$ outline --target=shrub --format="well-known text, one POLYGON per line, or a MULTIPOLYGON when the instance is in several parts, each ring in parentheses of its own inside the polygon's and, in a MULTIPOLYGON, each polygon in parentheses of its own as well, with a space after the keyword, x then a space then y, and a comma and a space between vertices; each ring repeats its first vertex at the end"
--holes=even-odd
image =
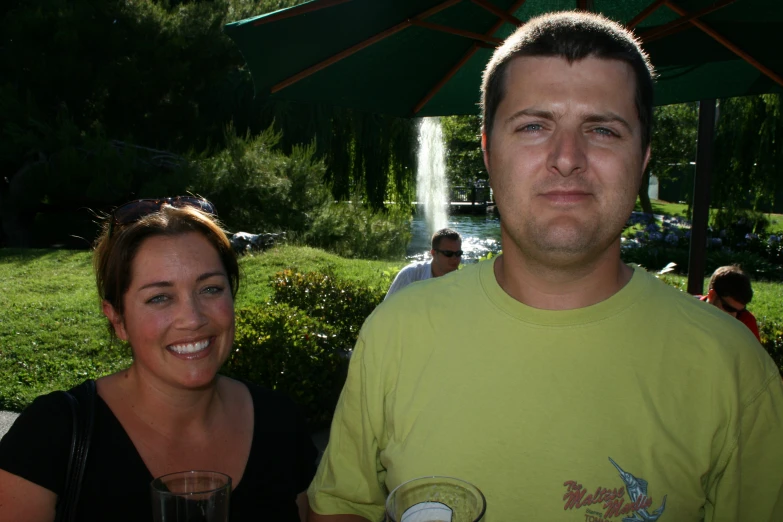
POLYGON ((689 251, 684 248, 678 248, 666 246, 645 244, 634 248, 622 248, 621 255, 623 262, 637 264, 651 271, 657 271, 666 266, 669 262, 673 262, 677 264, 676 272, 680 273, 687 271, 689 256, 689 251))
POLYGON ((270 281, 273 291, 273 302, 261 309, 244 308, 237 310, 234 349, 223 370, 227 375, 245 379, 287 394, 303 408, 313 428, 325 426, 330 421, 346 375, 349 356, 364 321, 384 297, 384 289, 366 287, 356 282, 338 279, 330 275, 313 272, 302 274, 289 269, 274 275, 270 281))
POLYGON ((271 280, 273 291, 273 302, 283 303, 296 307, 334 329, 338 346, 348 351, 352 349, 358 337, 359 330, 367 317, 384 298, 385 289, 366 287, 359 283, 338 279, 331 275, 314 272, 302 274, 289 269, 276 273, 271 280))
POLYGON ((718 251, 708 253, 705 265, 705 274, 710 275, 718 267, 736 264, 754 280, 780 280, 783 273, 781 266, 771 263, 767 258, 754 252, 748 251, 723 249, 718 251))
POLYGON ((401 209, 375 211, 364 205, 333 201, 330 190, 324 180, 325 170, 324 162, 315 158, 315 146, 294 146, 288 157, 277 147, 282 136, 271 127, 256 137, 238 138, 230 128, 226 135, 226 148, 211 157, 202 159, 198 163, 199 173, 190 188, 191 192, 201 194, 215 203, 221 219, 230 230, 254 233, 286 231, 295 241, 333 252, 344 257, 360 257, 366 259, 389 259, 402 257, 410 238, 410 214, 401 209))
MULTIPOLYGON (((783 276, 783 237, 758 231, 769 223, 762 214, 745 211, 741 214, 720 211, 716 217, 712 226, 707 231, 705 272, 710 273, 718 267, 733 264, 740 265, 752 278, 762 280, 780 280, 783 276)), ((690 244, 690 223, 678 217, 663 216, 660 220, 651 214, 632 212, 622 236, 622 257, 624 261, 638 264, 652 270, 658 270, 671 260, 677 264, 676 271, 682 274, 687 272, 690 244)))
POLYGON ((741 210, 723 207, 718 210, 713 217, 712 222, 713 229, 724 231, 723 236, 728 240, 730 244, 735 244, 743 239, 746 235, 754 233, 758 234, 766 231, 770 224, 769 220, 763 212, 743 209, 741 210))
POLYGON ((376 212, 363 205, 346 202, 338 202, 323 208, 322 212, 314 218, 312 226, 303 239, 308 245, 329 250, 343 257, 370 259, 390 259, 403 257, 411 237, 410 225, 411 213, 404 209, 396 208, 383 212, 376 212))
POLYGON ((335 329, 322 321, 308 316, 304 311, 285 304, 270 305, 261 309, 239 309, 236 313, 236 331, 232 354, 222 370, 226 375, 247 380, 287 394, 303 409, 313 429, 325 426, 331 419, 347 371, 347 359, 341 352, 335 329))
POLYGON ((315 146, 294 147, 289 157, 277 148, 281 136, 270 127, 258 136, 241 138, 235 135, 232 128, 226 132, 226 148, 214 155, 199 162, 200 173, 190 191, 203 195, 215 203, 221 219, 231 231, 245 231, 250 233, 285 231, 302 233, 309 229, 313 217, 332 198, 323 181, 324 163, 314 158, 315 146))
POLYGON ((742 250, 759 256, 776 265, 783 265, 783 242, 782 237, 774 234, 761 234, 749 233, 737 244, 737 248, 742 250))
MULTIPOLYGON (((717 267, 735 264, 740 266, 753 280, 780 280, 783 275, 783 270, 780 265, 772 264, 764 257, 751 251, 738 251, 726 249, 718 249, 707 252, 705 260, 705 274, 710 275, 717 267)), ((632 248, 623 248, 621 254, 622 259, 627 263, 634 263, 653 271, 659 270, 671 262, 676 263, 675 273, 683 275, 687 274, 689 263, 689 250, 685 248, 676 248, 653 244, 645 244, 632 248)))

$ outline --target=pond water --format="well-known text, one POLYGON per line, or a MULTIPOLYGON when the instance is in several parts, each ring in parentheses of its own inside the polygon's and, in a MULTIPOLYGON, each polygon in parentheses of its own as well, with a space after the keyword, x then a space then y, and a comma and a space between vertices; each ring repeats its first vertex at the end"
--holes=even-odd
MULTIPOLYGON (((448 227, 456 230, 463 238, 462 248, 464 252, 462 259, 464 263, 473 263, 490 252, 495 253, 500 252, 500 223, 498 218, 491 214, 477 216, 473 215, 448 215, 448 227)), ((429 258, 431 235, 428 231, 425 219, 421 213, 416 213, 412 225, 412 238, 407 248, 406 256, 411 260, 423 260, 429 258)))

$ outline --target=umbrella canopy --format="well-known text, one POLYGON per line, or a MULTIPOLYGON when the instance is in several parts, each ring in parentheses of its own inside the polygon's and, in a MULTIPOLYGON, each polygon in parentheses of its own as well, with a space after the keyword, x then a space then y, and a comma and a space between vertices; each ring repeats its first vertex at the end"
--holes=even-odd
POLYGON ((779 0, 316 0, 288 9, 227 25, 225 31, 238 45, 250 67, 258 95, 294 101, 328 104, 405 117, 478 113, 480 76, 495 47, 520 24, 531 17, 547 12, 580 8, 599 12, 637 31, 659 74, 655 96, 656 105, 715 98, 783 91, 783 55, 779 39, 783 25, 783 3, 779 0))

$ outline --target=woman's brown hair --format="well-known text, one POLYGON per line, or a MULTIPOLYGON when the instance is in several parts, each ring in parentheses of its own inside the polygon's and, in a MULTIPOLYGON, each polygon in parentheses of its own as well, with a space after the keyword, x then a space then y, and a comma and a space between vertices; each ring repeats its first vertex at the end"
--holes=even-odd
POLYGON ((98 293, 101 299, 109 303, 121 317, 124 311, 123 298, 131 283, 131 269, 132 263, 141 245, 146 239, 156 236, 174 236, 194 232, 202 234, 217 251, 228 277, 232 295, 235 297, 239 287, 239 269, 236 255, 224 231, 215 217, 201 210, 191 206, 176 207, 164 204, 160 209, 126 225, 118 225, 111 216, 104 223, 102 233, 96 241, 93 256, 93 265, 95 270, 98 293))

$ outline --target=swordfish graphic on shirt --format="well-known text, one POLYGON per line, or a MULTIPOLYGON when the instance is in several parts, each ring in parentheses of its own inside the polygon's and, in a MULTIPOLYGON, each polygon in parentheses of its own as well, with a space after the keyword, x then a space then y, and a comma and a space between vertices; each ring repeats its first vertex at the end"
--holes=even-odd
MULTIPOLYGON (((641 497, 647 497, 648 482, 625 471, 609 457, 610 462, 618 470, 620 477, 626 485, 626 489, 633 504, 641 497)), ((658 520, 665 510, 666 496, 664 496, 660 507, 656 509, 651 513, 648 513, 646 509, 640 509, 634 512, 634 517, 623 518, 623 522, 654 522, 658 520)))

